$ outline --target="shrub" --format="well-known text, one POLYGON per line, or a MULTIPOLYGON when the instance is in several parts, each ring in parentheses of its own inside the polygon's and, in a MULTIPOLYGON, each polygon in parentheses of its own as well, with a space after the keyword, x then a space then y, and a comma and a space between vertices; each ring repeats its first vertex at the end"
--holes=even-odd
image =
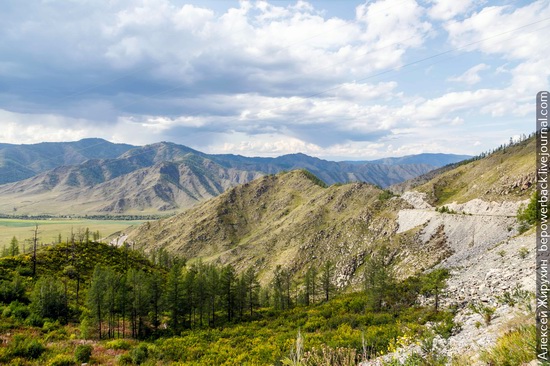
POLYGON ((75 361, 71 356, 58 354, 53 358, 52 358, 48 364, 50 366, 72 366, 77 365, 75 361))
POLYGON ((77 362, 81 363, 85 363, 89 362, 92 353, 93 347, 90 345, 78 345, 75 350, 75 358, 77 362))
POLYGON ((135 348, 130 351, 130 355, 133 363, 139 365, 143 363, 148 357, 148 349, 146 344, 141 343, 135 348))
POLYGON ((45 321, 43 324, 42 328, 43 332, 47 333, 58 329, 60 328, 60 325, 58 321, 53 322, 49 321, 45 321))
POLYGON ((529 326, 524 326, 510 332, 499 338, 495 346, 481 353, 481 360, 491 365, 508 366, 526 364, 536 358, 536 328, 533 324, 529 326))
POLYGON ((496 308, 488 305, 477 303, 471 303, 473 304, 469 304, 469 307, 473 312, 478 314, 482 316, 487 326, 491 323, 494 314, 496 310, 496 308))
POLYGON ((20 335, 16 335, 13 341, 10 345, 10 349, 9 352, 12 357, 22 357, 30 359, 35 359, 41 356, 47 349, 39 341, 25 337, 20 335))
POLYGON ((44 321, 39 315, 32 313, 27 318, 25 322, 28 325, 36 327, 42 327, 44 323, 44 321))
POLYGON ((524 223, 528 226, 540 221, 540 205, 538 202, 539 198, 537 192, 534 192, 530 199, 530 201, 526 207, 523 206, 518 209, 517 216, 518 221, 524 223))
POLYGON ((106 343, 106 348, 116 350, 128 350, 131 348, 131 344, 127 341, 120 339, 116 339, 118 340, 113 340, 106 343))
POLYGON ((381 201, 385 201, 390 199, 395 196, 394 195, 390 190, 384 190, 383 192, 379 194, 378 199, 381 201))
POLYGON ((23 304, 16 300, 16 301, 11 302, 9 306, 5 308, 2 314, 5 317, 12 317, 21 320, 23 320, 29 316, 30 312, 27 306, 23 304))
POLYGON ((120 365, 132 365, 132 357, 128 354, 122 354, 117 357, 117 364, 120 365))
POLYGON ((518 252, 520 257, 520 258, 525 259, 529 253, 529 249, 525 248, 527 247, 524 247, 520 248, 518 252))

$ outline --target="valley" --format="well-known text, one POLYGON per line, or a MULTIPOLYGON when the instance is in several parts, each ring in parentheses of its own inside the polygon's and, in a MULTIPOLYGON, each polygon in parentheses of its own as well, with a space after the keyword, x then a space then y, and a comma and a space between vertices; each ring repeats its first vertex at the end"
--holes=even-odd
MULTIPOLYGON (((150 364, 233 365, 323 365, 323 354, 342 366, 453 365, 500 365, 503 359, 514 359, 514 365, 532 361, 534 270, 534 228, 517 217, 532 199, 534 190, 534 136, 497 150, 487 155, 445 167, 383 189, 369 182, 328 183, 307 169, 261 172, 255 177, 235 166, 224 166, 167 144, 139 153, 129 149, 116 163, 125 166, 148 166, 181 189, 187 181, 186 196, 203 197, 191 206, 163 219, 132 223, 125 221, 47 220, 40 223, 43 238, 70 226, 82 235, 83 226, 126 234, 113 246, 102 236, 55 240, 38 250, 36 261, 28 249, 22 254, 0 258, 3 329, 23 337, 7 336, 7 347, 0 347, 0 360, 8 363, 20 357, 29 365, 51 362, 56 358, 74 362, 72 354, 81 344, 89 344, 91 364, 150 364), (40 291, 58 291, 55 311, 41 306, 40 291), (25 348, 32 343, 43 350, 35 357, 25 348), (159 161, 181 153, 179 163, 159 161), (220 176, 228 179, 226 186, 218 186, 220 176), (47 290, 44 281, 55 284, 47 290)), ((100 187, 112 193, 124 188, 123 181, 147 179, 146 167, 118 177, 114 169, 95 170, 96 161, 83 164, 98 174, 74 174, 73 187, 100 187)), ((43 192, 47 182, 62 182, 68 171, 84 171, 79 167, 62 167, 22 182, 17 187, 43 192)), ((0 220, 7 241, 17 230, 31 232, 34 221, 0 220)), ((15 189, 12 182, 0 189, 15 189)))
POLYGON ((145 220, 104 220, 82 219, 61 219, 57 218, 53 219, 0 219, 0 248, 8 246, 14 236, 19 242, 21 252, 25 252, 23 245, 26 245, 26 250, 30 249, 34 231, 36 225, 38 225, 39 231, 39 242, 47 245, 58 242, 60 236, 62 241, 66 241, 70 238, 72 233, 76 236, 82 235, 87 229, 93 233, 99 232, 99 237, 102 239, 116 233, 125 231, 129 226, 142 224, 145 220))
POLYGON ((443 165, 457 162, 469 156, 442 154, 427 154, 369 162, 332 162, 300 154, 293 154, 272 158, 258 158, 233 155, 209 155, 184 146, 166 142, 148 145, 143 147, 110 143, 99 139, 87 139, 72 143, 55 143, 31 145, 0 145, 0 213, 8 215, 82 215, 86 214, 141 215, 177 213, 218 195, 235 186, 246 183, 265 175, 305 168, 327 184, 354 182, 366 182, 384 187, 416 177, 443 165), (49 152, 40 155, 45 149, 49 152))

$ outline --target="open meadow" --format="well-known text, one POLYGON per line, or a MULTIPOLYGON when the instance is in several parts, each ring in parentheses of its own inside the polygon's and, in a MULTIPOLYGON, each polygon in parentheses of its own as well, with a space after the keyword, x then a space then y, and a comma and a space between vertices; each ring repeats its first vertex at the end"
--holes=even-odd
POLYGON ((118 232, 122 232, 130 226, 141 224, 145 220, 94 220, 81 218, 77 219, 57 219, 0 219, 0 249, 8 245, 13 237, 15 236, 19 242, 21 251, 24 245, 28 245, 24 242, 30 243, 34 234, 35 225, 38 225, 38 242, 45 244, 57 242, 60 234, 63 241, 70 237, 72 232, 76 235, 85 232, 87 227, 92 234, 99 231, 100 240, 118 232))

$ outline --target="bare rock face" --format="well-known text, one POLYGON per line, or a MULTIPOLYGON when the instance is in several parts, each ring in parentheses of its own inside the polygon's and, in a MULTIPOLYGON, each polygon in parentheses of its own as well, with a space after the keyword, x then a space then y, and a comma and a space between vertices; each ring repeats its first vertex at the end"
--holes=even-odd
POLYGON ((413 209, 428 209, 433 208, 431 205, 426 202, 426 194, 424 193, 413 191, 407 191, 401 195, 401 198, 407 202, 415 208, 413 209))
MULTIPOLYGON (((531 231, 522 235, 518 235, 515 215, 519 207, 528 201, 512 202, 488 202, 478 199, 461 204, 449 204, 448 208, 458 213, 454 214, 436 212, 433 208, 428 208, 418 200, 421 196, 415 193, 409 194, 405 193, 402 198, 417 208, 401 210, 398 215, 399 233, 414 232, 417 250, 433 245, 434 239, 446 241, 439 248, 448 248, 448 257, 441 261, 437 266, 449 268, 451 273, 446 292, 443 296, 442 304, 458 308, 455 321, 461 325, 461 330, 445 343, 443 349, 448 356, 459 355, 471 355, 472 365, 482 365, 477 358, 479 351, 495 344, 499 336, 514 322, 529 317, 527 309, 534 304, 529 297, 515 306, 503 302, 503 296, 519 292, 525 294, 535 291, 535 233, 531 231), (495 310, 492 318, 488 324, 483 316, 471 310, 470 304, 482 304, 495 310)), ((404 360, 408 354, 418 350, 413 347, 385 357, 386 361, 394 357, 404 360)), ((518 187, 529 183, 529 177, 516 180, 518 187)), ((366 364, 371 365, 383 364, 381 359, 366 364)))
POLYGON ((526 191, 536 183, 536 176, 535 172, 530 172, 530 173, 517 176, 504 176, 499 182, 499 184, 496 184, 486 192, 505 196, 510 194, 516 191, 526 191))

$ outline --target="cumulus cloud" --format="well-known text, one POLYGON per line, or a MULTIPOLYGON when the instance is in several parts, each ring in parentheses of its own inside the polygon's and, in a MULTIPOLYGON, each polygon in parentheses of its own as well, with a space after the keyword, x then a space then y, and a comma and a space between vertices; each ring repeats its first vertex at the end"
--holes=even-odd
POLYGON ((448 20, 465 13, 472 8, 476 3, 472 0, 463 0, 459 1, 453 0, 432 0, 432 6, 429 10, 428 13, 430 17, 439 20, 448 20))
MULTIPOLYGON (((53 1, 48 2, 7 0, 0 17, 0 51, 5 57, 0 63, 0 123, 7 127, 0 134, 1 141, 34 142, 41 140, 70 140, 93 136, 137 144, 168 140, 215 152, 238 152, 248 155, 269 155, 300 151, 319 156, 380 156, 432 150, 448 151, 446 128, 456 131, 454 138, 475 128, 478 119, 506 116, 522 117, 529 114, 530 92, 543 87, 550 73, 545 57, 549 52, 543 32, 536 31, 550 15, 549 0, 539 1, 523 6, 481 6, 479 1, 446 1, 384 0, 337 3, 349 8, 349 18, 335 16, 315 2, 244 1, 219 4, 217 9, 210 8, 203 2, 193 1, 183 4, 174 0, 121 0, 105 2, 53 1), (405 67, 450 47, 473 57, 468 70, 453 62, 443 74, 434 64, 429 75, 405 67), (503 70, 499 86, 484 81, 477 90, 483 70, 503 70), (494 36, 528 23, 537 24, 500 37, 494 36), (432 135, 421 132, 428 127, 432 135)), ((477 135, 468 135, 474 141, 484 141, 479 130, 477 135)))
POLYGON ((469 85, 473 85, 481 81, 481 78, 479 74, 482 71, 490 69, 489 65, 483 63, 472 67, 459 76, 451 77, 447 80, 458 82, 465 83, 469 85))

